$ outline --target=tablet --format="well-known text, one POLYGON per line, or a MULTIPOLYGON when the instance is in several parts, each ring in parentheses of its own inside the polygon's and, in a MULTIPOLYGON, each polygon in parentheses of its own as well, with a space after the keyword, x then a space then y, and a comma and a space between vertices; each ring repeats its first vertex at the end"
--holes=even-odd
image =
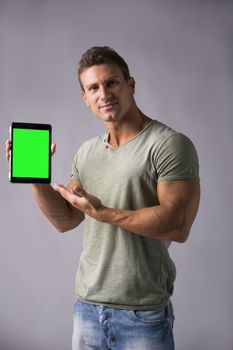
POLYGON ((10 181, 14 183, 51 183, 51 125, 47 124, 23 123, 13 122, 10 129, 11 137, 11 151, 10 174, 10 181))

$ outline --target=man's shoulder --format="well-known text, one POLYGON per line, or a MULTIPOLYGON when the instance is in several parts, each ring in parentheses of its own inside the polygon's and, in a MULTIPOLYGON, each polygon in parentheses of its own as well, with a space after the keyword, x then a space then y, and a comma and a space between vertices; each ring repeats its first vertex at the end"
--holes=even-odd
POLYGON ((164 123, 158 120, 154 120, 153 124, 152 125, 152 132, 155 133, 162 138, 166 138, 168 135, 168 137, 177 133, 177 131, 171 127, 164 123))
POLYGON ((195 147, 192 141, 188 136, 181 132, 176 130, 161 122, 156 120, 155 119, 151 128, 150 127, 150 132, 147 138, 149 143, 154 150, 155 154, 159 155, 169 153, 174 153, 174 151, 182 153, 196 152, 195 147))
POLYGON ((156 148, 160 147, 163 143, 171 137, 178 134, 179 132, 164 123, 163 123, 158 120, 153 120, 153 121, 149 126, 148 131, 144 136, 145 139, 148 144, 151 144, 151 146, 156 148))

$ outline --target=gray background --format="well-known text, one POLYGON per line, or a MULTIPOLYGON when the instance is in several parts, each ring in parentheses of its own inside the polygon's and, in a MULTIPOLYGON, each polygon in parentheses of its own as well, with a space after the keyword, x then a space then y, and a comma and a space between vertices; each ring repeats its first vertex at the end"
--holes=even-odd
POLYGON ((74 279, 82 244, 82 226, 67 234, 58 234, 42 215, 33 200, 30 185, 13 185, 8 182, 8 167, 4 157, 4 146, 8 133, 8 128, 12 121, 44 122, 53 124, 53 140, 57 142, 57 152, 53 160, 53 181, 68 183, 73 155, 82 142, 103 132, 102 124, 92 116, 81 101, 79 87, 76 76, 76 65, 82 53, 91 46, 107 44, 113 47, 128 61, 132 74, 136 80, 136 99, 140 108, 151 117, 155 118, 188 135, 196 145, 199 154, 202 195, 199 213, 188 241, 184 244, 173 244, 169 250, 178 270, 173 300, 176 318, 174 333, 178 350, 233 350, 233 281, 232 188, 233 74, 232 70, 233 1, 125 0, 84 0, 30 0, 0 0, 0 147, 0 189, 0 350, 63 350, 70 349, 74 295, 74 279))

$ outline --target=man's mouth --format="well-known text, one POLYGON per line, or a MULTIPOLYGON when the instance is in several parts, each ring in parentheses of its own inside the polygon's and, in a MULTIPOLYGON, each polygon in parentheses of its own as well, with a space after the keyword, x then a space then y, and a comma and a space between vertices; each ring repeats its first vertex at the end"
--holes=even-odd
POLYGON ((111 108, 119 102, 109 102, 105 104, 100 106, 100 109, 106 109, 111 108))

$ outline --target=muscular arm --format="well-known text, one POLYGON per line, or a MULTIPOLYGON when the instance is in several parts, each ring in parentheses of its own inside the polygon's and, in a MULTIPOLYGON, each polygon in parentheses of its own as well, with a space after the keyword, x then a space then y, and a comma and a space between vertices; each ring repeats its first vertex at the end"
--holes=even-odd
POLYGON ((160 205, 155 206, 132 211, 106 208, 104 207, 100 213, 101 221, 116 225, 124 229, 146 237, 175 241, 181 243, 187 240, 191 227, 196 215, 199 203, 200 195, 200 190, 199 181, 187 180, 178 180, 176 181, 159 181, 157 188, 158 197, 160 205))
MULTIPOLYGON (((32 187, 32 191, 37 202, 39 206, 43 213, 48 219, 58 230, 58 231, 63 232, 71 230, 80 224, 84 220, 84 216, 83 212, 74 207, 68 202, 57 192, 49 185, 43 184, 33 184, 32 187)), ((71 180, 68 185, 67 188, 72 191, 75 185, 76 186, 80 184, 77 181, 71 180)))
POLYGON ((200 196, 200 186, 198 180, 178 180, 174 181, 160 181, 157 185, 157 193, 159 201, 159 205, 135 210, 126 210, 104 207, 99 200, 81 189, 78 196, 72 193, 62 185, 57 185, 56 190, 74 206, 99 221, 118 226, 128 231, 150 238, 165 240, 170 240, 182 243, 187 240, 191 227, 196 215, 198 208, 200 196))

